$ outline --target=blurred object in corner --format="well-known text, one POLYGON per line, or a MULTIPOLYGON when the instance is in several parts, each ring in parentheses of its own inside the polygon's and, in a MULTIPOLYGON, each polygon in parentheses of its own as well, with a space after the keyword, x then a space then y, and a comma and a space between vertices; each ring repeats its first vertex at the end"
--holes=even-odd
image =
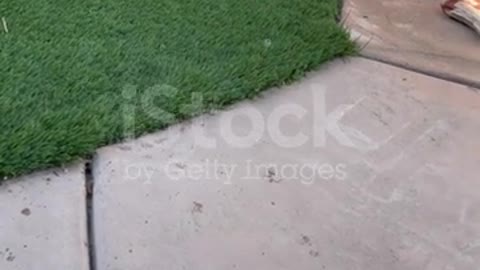
POLYGON ((478 33, 480 34, 480 0, 445 0, 442 5, 442 11, 450 17, 465 24, 466 25, 474 29, 478 33))

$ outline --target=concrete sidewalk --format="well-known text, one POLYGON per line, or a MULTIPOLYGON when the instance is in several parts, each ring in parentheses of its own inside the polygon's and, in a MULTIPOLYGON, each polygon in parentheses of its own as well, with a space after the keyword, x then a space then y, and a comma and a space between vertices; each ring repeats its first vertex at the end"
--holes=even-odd
POLYGON ((67 168, 57 169, 37 173, 16 179, 0 183, 0 270, 32 270, 49 269, 54 270, 59 269, 83 270, 88 269, 88 257, 87 216, 85 200, 85 185, 84 164, 80 162, 67 168))
POLYGON ((94 269, 248 269, 476 269, 480 262, 480 180, 478 176, 480 145, 477 139, 480 128, 480 96, 477 89, 433 78, 361 58, 334 61, 291 86, 269 91, 259 99, 239 104, 223 112, 198 118, 131 142, 100 149, 93 161, 91 176, 94 180, 93 215, 87 220, 84 164, 23 177, 0 186, 0 269, 89 269, 89 258, 94 269), (88 234, 87 222, 92 225, 88 234))
POLYGON ((413 0, 383 0, 379 1, 363 0, 346 0, 344 4, 343 19, 353 38, 359 42, 363 48, 362 55, 377 60, 397 65, 420 72, 480 88, 480 36, 472 30, 448 17, 442 13, 440 6, 441 0, 425 0, 421 1, 413 0))
POLYGON ((478 132, 480 128, 480 95, 467 87, 417 74, 372 61, 356 58, 346 62, 336 61, 291 86, 270 91, 262 98, 253 102, 245 102, 217 115, 202 117, 132 142, 100 149, 94 163, 95 242, 97 255, 97 269, 382 269, 477 269, 480 262, 480 179, 477 174, 480 163, 478 132), (317 117, 321 114, 322 101, 329 112, 326 122, 334 120, 341 130, 354 143, 350 145, 330 128, 325 144, 315 145, 317 117), (258 119, 265 119, 264 126, 272 126, 273 117, 279 108, 299 108, 300 115, 287 115, 280 122, 280 137, 258 124, 258 119), (301 133, 308 139, 301 145, 289 148, 281 136, 295 136, 301 133), (217 143, 215 147, 207 148, 203 136, 217 143), (234 135, 224 132, 231 119, 234 135), (240 149, 240 142, 252 145, 240 149))

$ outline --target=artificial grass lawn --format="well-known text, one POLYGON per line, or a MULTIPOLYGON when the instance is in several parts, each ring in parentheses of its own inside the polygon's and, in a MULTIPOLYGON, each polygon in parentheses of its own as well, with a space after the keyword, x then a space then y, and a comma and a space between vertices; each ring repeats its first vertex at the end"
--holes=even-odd
POLYGON ((0 17, 5 17, 8 33, 0 25, 0 176, 10 176, 65 163, 92 153, 99 146, 119 141, 125 136, 124 125, 130 125, 134 115, 136 135, 162 128, 174 122, 254 96, 260 91, 299 77, 305 72, 330 59, 352 53, 355 49, 348 36, 336 22, 339 0, 91 0, 1 0, 0 5, 0 17), (193 92, 203 97, 203 106, 190 106, 193 92), (169 112, 175 117, 150 117, 159 108, 169 112), (155 96, 153 105, 141 104, 146 92, 155 96))

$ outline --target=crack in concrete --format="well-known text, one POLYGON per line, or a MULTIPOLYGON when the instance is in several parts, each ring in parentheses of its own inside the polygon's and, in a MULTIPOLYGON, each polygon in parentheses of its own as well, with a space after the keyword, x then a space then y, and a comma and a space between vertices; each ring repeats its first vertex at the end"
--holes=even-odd
POLYGON ((383 59, 382 57, 375 56, 367 53, 361 52, 359 56, 360 57, 374 61, 375 61, 393 66, 421 74, 447 81, 463 85, 467 87, 471 90, 477 93, 480 93, 480 82, 470 80, 457 76, 450 74, 442 73, 415 67, 392 60, 383 59))
POLYGON ((87 237, 89 269, 92 270, 96 270, 96 264, 97 266, 96 257, 95 241, 94 224, 94 207, 93 203, 94 185, 93 169, 94 155, 85 161, 85 172, 84 170, 85 177, 86 199, 85 197, 87 214, 86 212, 87 221, 86 219, 87 227, 87 237))

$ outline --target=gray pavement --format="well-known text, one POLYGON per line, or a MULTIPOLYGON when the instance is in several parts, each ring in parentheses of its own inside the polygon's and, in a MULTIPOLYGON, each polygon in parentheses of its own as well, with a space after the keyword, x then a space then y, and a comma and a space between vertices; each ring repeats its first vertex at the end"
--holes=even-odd
POLYGON ((421 75, 369 60, 355 58, 346 62, 336 61, 309 75, 306 79, 285 88, 272 90, 258 100, 242 103, 224 112, 199 118, 125 144, 100 149, 94 163, 95 242, 97 255, 97 269, 400 269, 477 269, 480 262, 480 180, 477 173, 480 163, 478 133, 480 129, 480 95, 467 87, 421 75), (326 126, 326 133, 318 132, 326 126), (323 106, 328 114, 323 117, 323 106))
POLYGON ((26 176, 13 180, 7 181, 0 185, 0 269, 5 270, 85 270, 89 269, 88 256, 87 220, 86 215, 84 166, 81 162, 67 168, 55 169, 26 176))
POLYGON ((361 53, 365 56, 429 74, 479 87, 480 83, 480 36, 474 31, 444 15, 441 10, 439 0, 405 0, 401 1, 393 0, 372 1, 368 0, 346 0, 344 4, 343 19, 352 36, 364 47, 361 53))

